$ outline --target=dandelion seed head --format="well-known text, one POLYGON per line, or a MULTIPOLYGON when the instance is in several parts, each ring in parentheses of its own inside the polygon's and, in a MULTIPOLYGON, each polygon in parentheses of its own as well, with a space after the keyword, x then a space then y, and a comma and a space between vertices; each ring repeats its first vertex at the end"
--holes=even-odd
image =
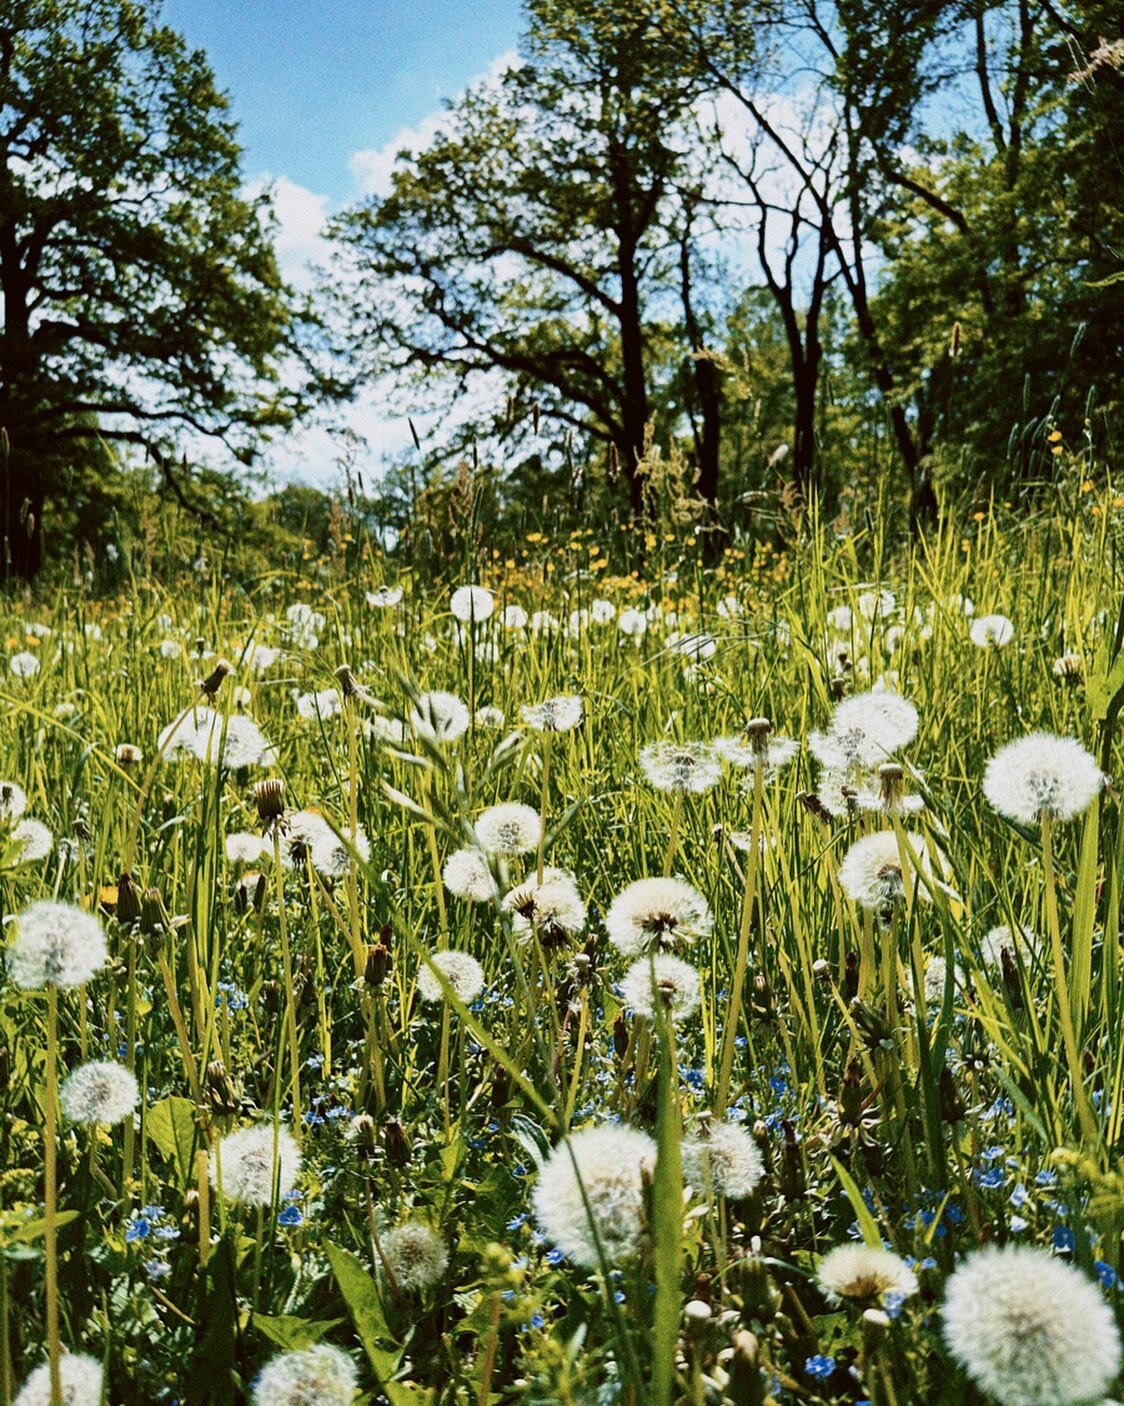
POLYGON ((27 808, 28 800, 26 793, 17 783, 10 781, 0 781, 0 821, 10 822, 19 818, 27 808))
POLYGON ((327 1344, 315 1344, 309 1348, 280 1353, 272 1358, 264 1367, 252 1387, 252 1406, 350 1406, 357 1390, 358 1374, 351 1360, 342 1350, 327 1344))
POLYGON ((463 586, 453 592, 450 603, 450 609, 457 620, 466 623, 472 622, 481 623, 487 620, 492 614, 495 608, 495 601, 491 592, 479 586, 463 586))
POLYGON ((872 769, 888 759, 891 754, 913 741, 918 729, 918 712, 907 699, 894 692, 872 690, 843 700, 836 706, 828 733, 813 733, 809 739, 810 748, 819 761, 828 768, 842 770, 854 767, 872 769))
POLYGON ((190 747, 199 760, 236 770, 248 767, 273 765, 277 759, 275 751, 257 724, 245 714, 238 713, 224 719, 221 715, 213 715, 210 724, 197 729, 190 747))
POLYGON ((1045 820, 1065 822, 1075 818, 1086 810, 1103 788, 1105 778, 1093 756, 1076 739, 1039 732, 1010 742, 989 760, 983 780, 983 791, 992 808, 1006 818, 1029 825, 1045 820))
MULTIPOLYGON (((485 983, 484 971, 479 962, 468 953, 451 949, 443 949, 430 954, 432 965, 438 969, 445 978, 457 999, 466 1006, 480 993, 485 983)), ((438 978, 428 965, 422 964, 418 968, 417 983, 419 997, 428 1004, 445 1000, 445 993, 438 978)))
POLYGON ((508 802, 489 807, 478 817, 474 827, 478 842, 486 852, 506 857, 514 857, 532 852, 538 848, 542 830, 541 818, 535 809, 523 803, 508 802))
POLYGON ((365 593, 365 600, 368 607, 375 609, 391 608, 398 605, 402 601, 403 593, 402 588, 383 585, 373 591, 365 593))
POLYGON ((879 1304, 887 1294, 909 1298, 917 1293, 919 1285, 914 1271, 897 1255, 883 1248, 857 1243, 847 1243, 835 1247, 822 1257, 817 1274, 818 1285, 833 1304, 849 1298, 871 1306, 879 1304))
POLYGON ((629 968, 620 983, 624 1003, 638 1014, 650 1020, 656 1019, 658 1011, 665 1010, 674 1023, 688 1019, 702 1003, 699 971, 687 962, 666 953, 656 953, 639 957, 629 968))
POLYGON ((620 633, 624 636, 638 642, 646 632, 648 627, 648 618, 644 612, 633 608, 626 608, 620 612, 617 618, 617 626, 620 633))
POLYGON ((477 709, 475 716, 476 725, 483 728, 496 729, 503 727, 506 716, 501 708, 491 705, 486 705, 477 709))
POLYGON ((453 852, 446 860, 442 873, 444 883, 454 896, 476 902, 488 902, 497 896, 497 887, 485 854, 478 849, 466 847, 453 852))
POLYGON ((582 721, 583 709, 582 699, 578 696, 566 695, 548 699, 538 705, 525 705, 520 709, 523 720, 531 727, 542 732, 560 733, 570 730, 578 725, 582 721))
POLYGON ((506 630, 521 631, 525 629, 528 623, 528 614, 522 606, 517 604, 512 604, 505 607, 501 616, 501 623, 506 630))
POLYGON ((644 1180, 655 1169, 656 1143, 647 1134, 621 1125, 603 1124, 575 1132, 557 1146, 540 1169, 533 1197, 534 1215, 543 1234, 578 1266, 591 1269, 599 1267, 598 1245, 611 1266, 635 1256, 645 1239, 644 1180))
POLYGON ((415 734, 436 742, 449 742, 457 740, 468 730, 471 720, 468 707, 459 697, 447 692, 435 691, 421 694, 418 698, 411 712, 410 722, 415 734))
POLYGON ((683 1177, 701 1196, 709 1188, 730 1199, 741 1199, 751 1195, 764 1177, 764 1164, 760 1149, 753 1135, 741 1125, 729 1122, 711 1123, 704 1138, 683 1142, 683 1177))
POLYGON ((759 743, 754 739, 742 735, 719 737, 713 743, 715 750, 731 766, 741 769, 752 769, 761 761, 769 778, 799 754, 799 741, 782 736, 771 734, 759 743))
POLYGON ((237 1130, 220 1139, 217 1156, 212 1154, 210 1171, 211 1183, 217 1188, 220 1161, 222 1192, 229 1200, 253 1207, 268 1207, 274 1200, 274 1151, 276 1138, 278 1177, 277 1189, 280 1194, 295 1187, 301 1168, 301 1155, 296 1141, 286 1129, 268 1123, 237 1130))
POLYGON ((381 1239, 383 1254, 393 1277, 401 1289, 423 1292, 438 1283, 445 1274, 448 1264, 448 1256, 442 1240, 432 1228, 420 1221, 408 1221, 386 1232, 381 1239))
MULTIPOLYGON (((103 1368, 99 1360, 87 1354, 67 1353, 60 1358, 59 1373, 61 1381, 63 1406, 100 1406, 102 1398, 103 1368)), ((51 1400, 50 1364, 45 1362, 34 1369, 15 1398, 13 1406, 50 1406, 51 1400)))
POLYGON ((40 660, 36 655, 27 651, 23 651, 12 656, 9 661, 9 668, 13 675, 22 678, 31 678, 40 671, 40 660))
MULTIPOLYGON (((912 867, 903 874, 897 836, 894 831, 887 830, 868 835, 855 842, 848 850, 840 866, 838 875, 840 884, 847 896, 861 907, 881 913, 902 901, 916 890, 923 900, 928 901, 928 892, 923 885, 917 887, 912 867)), ((909 834, 907 839, 924 872, 928 874, 928 858, 925 842, 919 835, 909 834)))
POLYGON ((643 747, 638 757, 647 782, 657 789, 669 792, 700 794, 715 786, 721 778, 721 765, 713 746, 703 743, 685 743, 657 742, 643 747))
POLYGON ((1027 925, 1014 930, 1006 925, 996 925, 981 940, 980 947, 981 957, 984 964, 993 968, 1000 968, 1002 964, 1002 954, 1005 949, 1014 962, 1017 953, 1028 966, 1033 961, 1037 953, 1038 941, 1035 932, 1027 925))
POLYGON ((54 838, 49 828, 39 820, 27 817, 23 817, 15 824, 11 832, 11 842, 19 847, 16 863, 29 863, 41 861, 50 855, 54 847, 54 838))
POLYGON ((581 931, 586 921, 587 907, 580 894, 574 876, 565 870, 546 867, 540 884, 534 875, 510 890, 503 899, 503 907, 513 914, 513 928, 518 933, 527 933, 534 927, 547 947, 562 945, 581 931))
POLYGON ((969 631, 971 642, 978 647, 983 649, 1004 647, 1014 639, 1014 626, 1009 618, 1001 614, 989 614, 973 619, 969 631))
POLYGON ((1074 1406, 1100 1399, 1120 1368, 1120 1338, 1114 1315, 1095 1285, 1073 1266, 1036 1247, 1011 1245, 985 1247, 969 1255, 948 1280, 943 1311, 943 1331, 947 1347, 977 1385, 1004 1406, 1074 1406))
POLYGON ((343 701, 340 693, 335 687, 314 692, 299 693, 294 695, 296 708, 299 716, 305 720, 327 720, 338 716, 342 713, 343 701))
POLYGON ((669 876, 635 880, 615 897, 606 914, 605 923, 610 942, 627 957, 636 957, 652 949, 688 946, 709 934, 711 927, 711 915, 706 901, 698 891, 684 881, 669 876))
POLYGON ((40 990, 52 985, 60 989, 70 989, 85 984, 107 963, 108 953, 104 933, 96 917, 71 904, 51 901, 32 903, 17 919, 15 937, 7 949, 6 959, 10 977, 17 986, 26 990, 40 990))
POLYGON ((84 1126, 114 1125, 130 1117, 139 1104, 140 1096, 137 1080, 125 1066, 114 1061, 90 1061, 77 1067, 63 1082, 59 1090, 60 1105, 65 1118, 71 1123, 84 1126))
POLYGON ((263 836, 250 832, 243 831, 231 833, 225 837, 224 849, 227 860, 232 863, 257 863, 270 847, 269 842, 263 836))

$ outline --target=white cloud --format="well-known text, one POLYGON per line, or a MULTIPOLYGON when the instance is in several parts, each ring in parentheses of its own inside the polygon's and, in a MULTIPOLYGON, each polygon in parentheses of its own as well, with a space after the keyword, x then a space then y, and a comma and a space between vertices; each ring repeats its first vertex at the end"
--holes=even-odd
MULTIPOLYGON (((350 158, 349 167, 359 193, 365 196, 385 196, 390 192, 393 169, 400 153, 423 151, 441 131, 448 118, 448 110, 443 108, 426 115, 417 125, 401 127, 383 146, 357 150, 350 158)), ((471 80, 467 87, 496 84, 507 71, 521 63, 515 50, 508 50, 496 57, 486 70, 471 80)))

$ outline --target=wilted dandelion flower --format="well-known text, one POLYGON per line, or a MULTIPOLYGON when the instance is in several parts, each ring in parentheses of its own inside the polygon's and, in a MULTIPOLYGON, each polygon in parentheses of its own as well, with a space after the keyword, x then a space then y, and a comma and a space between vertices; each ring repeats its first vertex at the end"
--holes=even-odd
POLYGON ((275 1186, 275 1139, 276 1143, 276 1191, 283 1193, 295 1187, 301 1168, 301 1155, 296 1141, 286 1129, 268 1123, 240 1129, 222 1138, 211 1158, 211 1182, 218 1189, 221 1162, 221 1188, 226 1199, 253 1207, 267 1207, 273 1202, 275 1186))
POLYGON ((441 1238, 427 1225, 419 1221, 408 1221, 385 1233, 381 1239, 382 1252, 390 1273, 399 1288, 410 1291, 425 1291, 440 1281, 447 1269, 448 1256, 441 1238))
POLYGON ((251 1389, 253 1406, 350 1406, 357 1390, 358 1374, 350 1358, 342 1350, 327 1344, 316 1344, 308 1348, 280 1353, 265 1365, 251 1389))
POLYGON ((140 1095, 137 1080, 125 1066, 114 1061, 91 1061, 77 1067, 63 1082, 58 1093, 63 1114, 70 1123, 86 1126, 116 1124, 131 1116, 139 1103, 140 1095))
POLYGON ((686 743, 658 742, 644 746, 639 753, 640 764, 648 783, 662 791, 698 794, 707 791, 721 779, 721 766, 714 748, 706 743, 686 743))
POLYGON ((35 654, 25 651, 13 655, 9 661, 9 666, 12 673, 21 678, 31 678, 40 670, 40 660, 35 654))
POLYGON ((688 963, 668 954, 658 953, 639 957, 628 969, 620 983, 622 995, 626 1005, 643 1017, 654 1020, 658 1011, 664 1010, 674 1023, 688 1019, 702 1003, 699 971, 688 963))
POLYGON ((19 818, 27 808, 28 800, 26 793, 17 783, 10 781, 0 781, 0 822, 9 822, 19 818))
POLYGON ((1057 677, 1069 683, 1079 683, 1084 674, 1084 662, 1081 655, 1073 652, 1066 652, 1052 663, 1052 673, 1057 677))
POLYGON ((513 914, 513 926, 516 932, 525 932, 535 928, 546 948, 561 946, 580 932, 586 922, 587 910, 573 875, 562 869, 548 867, 544 870, 542 883, 533 876, 509 891, 504 898, 502 906, 513 914))
POLYGON ((886 1294, 902 1298, 914 1296, 918 1291, 918 1282, 915 1273, 899 1256, 881 1247, 873 1247, 860 1243, 841 1244, 825 1254, 819 1263, 817 1278, 820 1287, 831 1303, 838 1303, 845 1299, 852 1299, 869 1306, 880 1304, 886 1294))
POLYGON ((459 739, 468 729, 471 721, 468 707, 460 698, 447 692, 435 691, 421 694, 418 698, 411 712, 410 721, 415 733, 435 742, 450 742, 459 739))
POLYGON ((506 857, 514 857, 535 851, 539 845, 542 829, 542 822, 538 812, 528 805, 516 802, 508 802, 489 807, 478 817, 474 827, 477 840, 486 852, 506 857))
POLYGON ((844 770, 850 767, 873 768, 885 761, 894 752, 914 740, 918 726, 918 714, 913 705, 898 693, 872 690, 843 700, 836 706, 828 733, 813 733, 809 738, 810 748, 821 763, 831 769, 844 770))
MULTIPOLYGON (((60 1357, 59 1366, 63 1406, 100 1406, 103 1392, 103 1367, 99 1360, 87 1354, 66 1353, 60 1357)), ((13 1406, 50 1406, 52 1395, 49 1363, 43 1363, 32 1372, 15 1398, 13 1406)))
POLYGON ((582 699, 578 696, 568 695, 548 699, 538 705, 525 705, 521 707, 521 716, 526 723, 538 731, 556 733, 567 731, 577 726, 582 720, 583 708, 582 699))
POLYGON ((123 742, 116 745, 114 754, 116 762, 126 769, 140 765, 144 759, 144 750, 132 743, 123 742))
MULTIPOLYGON (((894 831, 881 831, 861 838, 849 848, 839 868, 839 882, 847 896, 863 908, 883 913, 916 891, 923 900, 928 901, 928 893, 924 885, 917 886, 912 868, 903 873, 897 836, 894 831)), ((928 860, 925 842, 919 835, 911 834, 906 837, 924 873, 928 874, 928 860)))
POLYGON ((16 863, 29 863, 41 861, 50 855, 54 846, 54 838, 49 828, 44 824, 36 819, 25 817, 17 822, 11 832, 11 842, 19 847, 16 863))
POLYGON ((826 621, 828 629, 838 635, 845 636, 849 635, 852 629, 853 615, 851 608, 846 605, 840 605, 827 612, 826 621))
POLYGON ((1029 825, 1043 821, 1069 821, 1085 811, 1102 789, 1105 779, 1094 757, 1075 739, 1039 732, 1008 743, 988 762, 983 782, 984 794, 993 808, 1006 818, 1029 825))
POLYGON ((383 585, 373 591, 365 593, 365 601, 368 606, 376 609, 395 607, 401 602, 403 595, 402 588, 383 585))
POLYGON ((734 1122, 711 1123, 704 1138, 685 1141, 683 1145, 683 1172, 685 1181, 701 1194, 710 1189, 733 1200, 751 1196, 764 1176, 764 1162, 756 1140, 747 1129, 734 1122))
POLYGON ((858 611, 865 620, 871 621, 880 616, 884 617, 893 612, 896 606, 896 597, 892 591, 883 588, 861 593, 857 600, 858 611))
MULTIPOLYGON (((468 1005, 483 989, 485 981, 483 969, 478 961, 468 953, 450 949, 444 949, 430 954, 431 965, 437 968, 447 981, 457 999, 463 1004, 468 1005)), ((418 968, 417 981, 418 994, 427 1004, 445 1000, 445 992, 438 978, 429 965, 423 964, 418 968)))
POLYGON ((969 632, 971 642, 980 648, 999 648, 1008 644, 1014 638, 1014 627, 1010 619, 1000 613, 977 617, 972 621, 969 632))
POLYGON ((105 937, 100 924, 94 916, 71 904, 50 901, 32 903, 17 919, 15 937, 7 949, 6 960, 10 977, 17 986, 25 990, 40 990, 50 985, 65 990, 85 984, 107 963, 108 955, 105 937))
POLYGON ((610 1267, 634 1256, 645 1239, 644 1179, 655 1170, 656 1142, 645 1133, 621 1125, 603 1124, 573 1133, 555 1148, 540 1169, 533 1197, 534 1212, 541 1232, 577 1265, 591 1270, 601 1264, 598 1246, 610 1267))
POLYGON ((487 620, 492 614, 495 608, 494 598, 490 591, 478 586, 463 586, 453 592, 450 603, 451 612, 457 620, 466 623, 473 622, 480 623, 487 620))
POLYGON ((943 1335, 951 1352, 977 1386, 1006 1406, 1074 1406, 1100 1400, 1120 1368, 1120 1340, 1114 1314, 1096 1287, 1078 1269, 1038 1248, 1011 1245, 985 1247, 969 1255, 948 1281, 943 1312, 943 1335))
POLYGON ((708 906, 702 895, 688 883, 672 877, 657 877, 634 881, 615 897, 606 913, 605 924, 610 942, 627 957, 635 957, 654 949, 688 946, 710 933, 711 918, 708 906))
POLYGON ((497 895, 496 884, 486 857, 480 850, 466 846, 454 852, 447 858, 442 871, 443 880, 446 886, 455 896, 475 902, 489 902, 497 895))

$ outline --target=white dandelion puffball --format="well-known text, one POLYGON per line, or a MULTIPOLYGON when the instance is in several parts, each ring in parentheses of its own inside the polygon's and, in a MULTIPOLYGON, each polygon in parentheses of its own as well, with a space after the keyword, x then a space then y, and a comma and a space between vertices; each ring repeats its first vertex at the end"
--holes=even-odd
POLYGON ((410 714, 411 726, 417 735, 435 742, 449 742, 457 740, 468 730, 471 720, 468 706, 457 696, 446 692, 437 691, 420 694, 410 714))
POLYGON ((743 769, 753 768, 760 762, 768 775, 772 775, 797 756, 800 744, 796 740, 771 734, 758 745, 753 738, 742 736, 728 736, 715 739, 714 748, 727 763, 736 768, 743 769))
POLYGON ((108 961, 107 945, 101 925, 95 917, 75 905, 51 901, 40 901, 31 905, 16 919, 16 936, 7 949, 6 959, 10 977, 17 986, 25 990, 40 990, 52 985, 60 989, 71 989, 87 983, 108 961))
POLYGON ((973 618, 969 631, 971 642, 978 647, 983 649, 1004 647, 1014 638, 1014 626, 1009 618, 1001 614, 991 614, 973 618))
POLYGON ((688 963, 668 954, 657 953, 640 957, 629 967, 620 984, 623 999, 628 1007, 649 1020, 655 1020, 661 1008, 676 1023, 688 1019, 702 1003, 699 971, 688 963))
POLYGON ((1085 811, 1103 788, 1105 779, 1095 759, 1076 739, 1039 732, 1008 743, 988 762, 983 781, 983 791, 989 803, 1003 817, 1029 825, 1045 821, 1070 821, 1085 811))
POLYGON ((409 1221, 385 1233, 381 1240, 383 1256, 390 1273, 400 1288, 412 1291, 425 1291, 440 1281, 448 1267, 448 1257, 442 1240, 429 1226, 419 1221, 409 1221))
POLYGON ((241 831, 231 833, 225 837, 224 850, 227 860, 232 863, 256 863, 272 848, 271 843, 267 838, 252 832, 241 831))
POLYGON ((667 637, 665 643, 668 648, 683 656, 692 662, 702 662, 713 657, 717 649, 718 641, 714 635, 702 631, 697 631, 692 633, 680 634, 676 633, 667 637))
MULTIPOLYGON (((922 900, 929 901, 929 894, 924 885, 916 886, 914 873, 911 866, 903 873, 898 840, 894 831, 881 831, 861 838, 849 848, 840 866, 838 876, 840 884, 847 896, 862 908, 880 912, 912 895, 915 890, 922 900)), ((924 874, 929 875, 927 850, 924 839, 915 834, 905 836, 924 874)))
POLYGON ((1005 1406, 1074 1406, 1100 1399, 1120 1368, 1120 1340, 1114 1314, 1095 1285, 1074 1267, 1034 1247, 1012 1245, 980 1249, 967 1258, 948 1280, 943 1311, 943 1333, 950 1351, 977 1385, 1005 1406))
MULTIPOLYGON (((479 962, 468 953, 450 949, 430 953, 432 966, 437 968, 449 984, 456 998, 463 1004, 467 1005, 480 993, 485 983, 484 972, 479 962)), ((445 992, 437 976, 428 964, 421 964, 417 976, 418 992, 422 1000, 429 1004, 445 1000, 445 992)))
POLYGON ((841 770, 854 767, 871 769, 886 761, 891 754, 914 740, 918 727, 918 712, 909 701, 897 693, 872 690, 843 700, 836 707, 827 733, 814 733, 808 738, 812 752, 825 767, 841 770))
POLYGON ((658 742, 644 746, 639 753, 640 764, 646 779, 656 789, 672 792, 699 794, 709 790, 721 779, 722 771, 717 753, 710 744, 658 742))
POLYGON ((645 1237, 644 1178, 654 1170, 657 1144, 646 1133, 616 1124, 601 1124, 574 1133, 555 1148, 540 1169, 533 1197, 534 1213, 541 1231, 552 1243, 579 1266, 590 1269, 600 1267, 599 1249, 610 1266, 632 1257, 640 1248, 645 1237))
POLYGON ((197 729, 191 744, 191 749, 199 760, 235 770, 253 766, 267 766, 276 763, 276 752, 255 722, 245 714, 235 714, 225 717, 214 713, 209 723, 197 729))
POLYGON ((502 624, 505 629, 515 631, 520 631, 525 629, 528 623, 528 615, 525 609, 517 604, 511 604, 504 608, 501 618, 502 624))
POLYGON ((209 731, 219 716, 209 707, 199 706, 170 722, 160 733, 157 740, 157 753, 167 759, 196 755, 198 734, 209 731))
MULTIPOLYGON (((924 971, 922 988, 925 1001, 930 1010, 940 1005, 943 1001, 948 970, 946 959, 940 956, 934 956, 929 959, 924 971)), ((953 979, 954 991, 965 987, 965 975, 960 965, 953 965, 953 979)))
POLYGON ((9 666, 12 673, 21 678, 31 678, 40 670, 40 659, 34 654, 25 651, 13 655, 9 661, 9 666))
POLYGON ((443 882, 454 896, 476 902, 489 902, 497 896, 497 887, 486 857, 480 850, 466 846, 454 852, 446 859, 442 872, 443 882))
POLYGON ((1036 934, 1030 927, 1024 926, 1013 931, 1006 925, 997 925, 984 936, 980 944, 980 952, 983 963, 996 969, 1002 967, 1002 953, 1006 949, 1013 963, 1017 961, 1016 952, 1025 965, 1030 965, 1037 954, 1038 943, 1036 934))
POLYGON ((493 613, 495 606, 494 598, 491 592, 479 586, 463 586, 453 592, 450 603, 450 609, 455 618, 464 623, 474 622, 479 623, 486 621, 493 613))
POLYGON ((256 675, 261 675, 267 672, 281 657, 281 650, 262 644, 255 644, 245 653, 244 660, 248 668, 256 675))
POLYGON ((752 1195, 764 1176, 764 1162, 757 1142, 747 1129, 737 1123, 721 1122, 710 1126, 705 1138, 687 1141, 683 1145, 683 1177, 700 1195, 711 1189, 731 1199, 741 1199, 752 1195))
POLYGON ((538 705, 523 705, 520 710, 523 720, 530 726, 538 731, 555 733, 567 731, 577 726, 581 722, 583 714, 583 703, 579 696, 566 695, 548 699, 538 705))
POLYGON ((299 810, 287 818, 282 837, 282 862, 287 867, 304 867, 306 859, 311 859, 315 868, 317 852, 323 853, 337 843, 336 836, 324 816, 317 810, 299 810))
POLYGON ((605 924, 610 942, 627 957, 635 957, 652 949, 690 945, 711 932, 711 915, 706 901, 698 891, 684 881, 669 876, 634 881, 615 897, 606 913, 605 924))
POLYGON ((301 1168, 301 1155, 296 1141, 286 1129, 270 1124, 262 1124, 254 1127, 240 1129, 222 1138, 211 1158, 211 1182, 218 1189, 221 1167, 221 1190, 228 1200, 249 1206, 266 1208, 273 1203, 275 1187, 279 1195, 295 1187, 301 1168))
POLYGON ((337 879, 348 873, 355 857, 361 867, 366 866, 370 859, 370 843, 362 828, 339 835, 325 822, 324 831, 320 833, 311 847, 311 857, 313 866, 323 877, 337 879))
MULTIPOLYGON (((87 1354, 68 1353, 61 1356, 59 1364, 63 1406, 100 1406, 103 1392, 103 1367, 99 1360, 87 1354)), ((14 1401, 13 1406, 49 1406, 52 1398, 49 1362, 36 1367, 28 1377, 14 1401)))
POLYGON ((880 1303, 885 1295, 911 1297, 918 1292, 918 1282, 915 1273, 899 1256, 881 1247, 871 1247, 861 1243, 847 1243, 836 1247, 822 1257, 817 1274, 818 1284, 831 1303, 838 1303, 845 1299, 853 1299, 870 1305, 880 1303))
POLYGON ((546 946, 558 946, 579 933, 586 923, 587 908, 573 875, 564 870, 548 867, 543 871, 543 880, 540 884, 534 875, 512 889, 504 896, 503 907, 512 914, 513 930, 520 935, 536 930, 546 946))
POLYGON ((504 725, 505 715, 502 709, 493 705, 484 705, 477 709, 475 716, 475 722, 478 727, 493 729, 499 729, 504 725))
POLYGON ((648 627, 648 620, 645 612, 632 608, 628 608, 621 611, 617 618, 617 627, 622 635, 633 640, 638 643, 645 633, 648 627))
POLYGON ((17 783, 10 781, 0 781, 0 821, 10 822, 19 818, 27 808, 28 800, 26 793, 17 783))
POLYGON ((375 609, 391 608, 398 605, 402 601, 403 593, 401 588, 382 585, 373 591, 365 593, 365 600, 368 607, 375 609))
POLYGON ((19 846, 16 863, 38 862, 48 857, 54 848, 54 838, 49 828, 44 824, 36 819, 25 817, 17 822, 11 833, 11 842, 19 846))
POLYGON ((338 716, 342 713, 343 705, 342 697, 337 689, 330 688, 323 690, 294 695, 295 703, 298 714, 303 720, 327 720, 338 716))
POLYGON ((125 1066, 114 1061, 90 1061, 74 1069, 62 1083, 59 1093, 60 1104, 64 1117, 73 1124, 88 1126, 116 1124, 131 1116, 139 1104, 140 1094, 136 1078, 125 1066))
POLYGON ((358 1381, 357 1371, 350 1358, 340 1349, 327 1344, 316 1344, 308 1348, 280 1353, 265 1365, 251 1389, 253 1406, 349 1406, 355 1397, 358 1381))
POLYGON ((487 809, 478 817, 474 827, 478 843, 486 852, 506 857, 514 857, 527 854, 537 849, 542 833, 542 822, 538 812, 530 806, 515 802, 497 804, 487 809))

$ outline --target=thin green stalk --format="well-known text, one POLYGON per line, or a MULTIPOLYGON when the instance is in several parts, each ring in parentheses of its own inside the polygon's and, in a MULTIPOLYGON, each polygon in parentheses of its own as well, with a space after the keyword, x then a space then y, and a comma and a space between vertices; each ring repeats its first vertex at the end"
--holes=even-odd
POLYGON ((750 841, 740 916, 738 942, 721 1048, 719 1077, 714 1104, 714 1116, 720 1120, 724 1115, 728 1101, 737 1029, 741 1015, 743 989, 748 965, 749 943, 761 842, 764 781, 764 759, 758 759, 754 772, 753 807, 750 841))
POLYGON ((45 1196, 45 1235, 46 1323, 50 1381, 50 1406, 63 1406, 60 1366, 61 1362, 60 1315, 58 1276, 57 1130, 58 1122, 58 989, 52 984, 47 987, 48 1010, 47 1017, 46 1079, 44 1144, 45 1196))
MULTIPOLYGON (((284 893, 284 874, 281 856, 280 828, 275 824, 272 828, 275 886, 278 909, 285 989, 285 1010, 283 1019, 288 1033, 294 1135, 298 1135, 302 1108, 299 1075, 299 1050, 292 962, 284 893)), ((282 1080, 282 1067, 279 1059, 277 1073, 278 1088, 282 1080)))

